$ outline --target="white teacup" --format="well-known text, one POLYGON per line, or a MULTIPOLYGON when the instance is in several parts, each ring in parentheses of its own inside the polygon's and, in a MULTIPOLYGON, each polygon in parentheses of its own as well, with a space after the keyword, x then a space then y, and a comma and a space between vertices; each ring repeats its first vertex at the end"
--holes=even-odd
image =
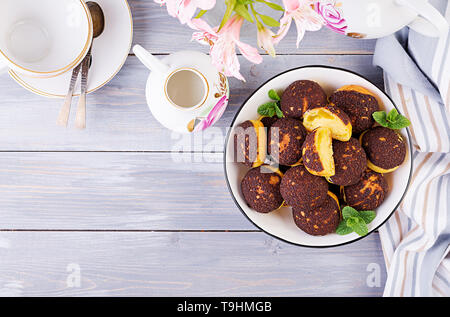
POLYGON ((93 29, 91 16, 87 7, 83 0, 0 0, 0 70, 12 69, 27 76, 38 77, 54 77, 70 70, 80 63, 86 54, 91 44, 93 29))
POLYGON ((424 35, 434 37, 445 36, 448 29, 448 24, 445 18, 426 0, 320 0, 315 1, 315 9, 324 19, 328 27, 339 33, 356 38, 379 38, 393 33, 407 26, 424 35))

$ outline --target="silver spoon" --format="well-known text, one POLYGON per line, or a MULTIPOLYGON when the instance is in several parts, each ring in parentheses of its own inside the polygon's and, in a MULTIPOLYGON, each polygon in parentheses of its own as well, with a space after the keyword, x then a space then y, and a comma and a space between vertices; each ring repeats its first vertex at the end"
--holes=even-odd
MULTIPOLYGON (((86 125, 86 99, 87 85, 89 66, 89 61, 91 57, 91 53, 92 43, 91 47, 82 63, 81 93, 79 98, 78 103, 75 121, 75 126, 80 129, 85 129, 86 125)), ((95 2, 90 1, 86 3, 90 11, 93 23, 93 38, 100 36, 104 29, 105 21, 103 12, 100 6, 95 2)))
MULTIPOLYGON (((73 94, 75 85, 77 81, 78 77, 82 64, 82 61, 80 64, 76 66, 73 70, 71 79, 70 84, 70 86, 63 105, 58 116, 57 123, 59 125, 63 126, 67 126, 69 117, 73 94)), ((92 60, 92 56, 91 54, 89 61, 89 68, 91 65, 92 60)))

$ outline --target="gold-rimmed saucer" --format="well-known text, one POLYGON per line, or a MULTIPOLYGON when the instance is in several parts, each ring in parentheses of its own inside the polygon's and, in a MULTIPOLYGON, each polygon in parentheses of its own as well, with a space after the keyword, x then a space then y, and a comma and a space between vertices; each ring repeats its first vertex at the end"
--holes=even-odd
MULTIPOLYGON (((92 63, 89 75, 88 89, 87 93, 90 93, 106 85, 120 71, 130 51, 133 35, 133 22, 130 8, 126 0, 95 0, 101 6, 105 16, 105 29, 101 36, 96 39, 92 48, 92 63)), ((66 95, 71 76, 71 72, 67 72, 61 75, 49 78, 31 78, 11 70, 10 69, 9 73, 13 79, 29 91, 45 97, 62 98, 66 95)), ((80 84, 78 81, 74 91, 75 96, 80 94, 80 84)))

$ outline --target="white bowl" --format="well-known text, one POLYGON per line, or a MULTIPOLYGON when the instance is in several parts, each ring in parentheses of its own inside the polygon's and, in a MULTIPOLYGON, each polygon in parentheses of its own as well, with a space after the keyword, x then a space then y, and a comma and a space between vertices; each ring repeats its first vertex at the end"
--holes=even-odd
POLYGON ((1 0, 0 5, 0 53, 1 61, 8 67, 28 76, 41 77, 49 77, 56 76, 74 68, 85 56, 90 46, 92 39, 92 19, 86 4, 81 0, 1 0))
MULTIPOLYGON (((360 85, 375 93, 381 108, 386 111, 396 108, 391 99, 381 90, 369 81, 359 75, 347 70, 326 66, 307 66, 290 70, 273 77, 254 92, 246 101, 237 113, 232 123, 225 142, 224 163, 224 170, 229 190, 237 206, 250 221, 259 228, 269 234, 284 241, 298 245, 314 247, 327 247, 336 246, 355 241, 363 238, 354 233, 342 236, 334 233, 323 236, 312 236, 302 231, 295 225, 290 207, 283 207, 276 211, 267 214, 259 213, 248 207, 243 198, 240 186, 241 180, 249 169, 242 164, 233 161, 233 138, 230 137, 235 126, 247 120, 258 119, 257 107, 269 101, 268 92, 271 88, 281 92, 291 83, 297 80, 304 79, 315 81, 321 85, 328 95, 340 87, 346 85, 360 85)), ((407 154, 404 163, 394 172, 385 175, 390 189, 388 194, 384 201, 376 210, 377 216, 368 226, 369 234, 381 226, 396 210, 407 191, 412 173, 411 141, 408 129, 404 129, 400 131, 407 143, 407 154)))

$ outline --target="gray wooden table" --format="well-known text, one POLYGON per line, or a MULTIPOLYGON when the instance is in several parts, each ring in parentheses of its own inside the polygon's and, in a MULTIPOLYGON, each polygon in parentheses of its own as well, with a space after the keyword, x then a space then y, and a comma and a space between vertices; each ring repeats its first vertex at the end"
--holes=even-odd
MULTIPOLYGON (((148 72, 131 53, 122 70, 107 86, 88 96, 88 117, 86 131, 56 127, 55 122, 62 100, 46 99, 26 91, 6 75, 0 76, 0 295, 44 296, 89 295, 123 296, 128 295, 163 296, 296 296, 309 295, 378 296, 382 294, 386 274, 378 233, 374 233, 359 242, 331 249, 302 248, 281 242, 256 229, 235 206, 227 191, 222 168, 222 137, 204 135, 204 142, 172 133, 164 128, 153 118, 146 105, 144 89, 148 72), (381 283, 366 283, 377 266, 380 270, 381 283), (207 152, 198 144, 209 143, 207 152)), ((307 34, 299 50, 295 46, 296 31, 294 27, 278 48, 279 56, 275 59, 265 55, 263 64, 251 65, 241 58, 242 73, 247 79, 246 84, 231 78, 231 98, 229 107, 217 126, 224 132, 242 102, 262 83, 278 73, 294 67, 310 64, 322 64, 343 67, 360 73, 382 87, 382 72, 371 65, 374 42, 349 39, 327 30, 307 34)), ((166 10, 148 0, 131 0, 130 4, 134 18, 134 40, 156 54, 164 55, 180 49, 207 50, 203 47, 190 41, 191 31, 167 16, 166 10)), ((243 40, 254 45, 255 39, 245 35, 243 40)))

